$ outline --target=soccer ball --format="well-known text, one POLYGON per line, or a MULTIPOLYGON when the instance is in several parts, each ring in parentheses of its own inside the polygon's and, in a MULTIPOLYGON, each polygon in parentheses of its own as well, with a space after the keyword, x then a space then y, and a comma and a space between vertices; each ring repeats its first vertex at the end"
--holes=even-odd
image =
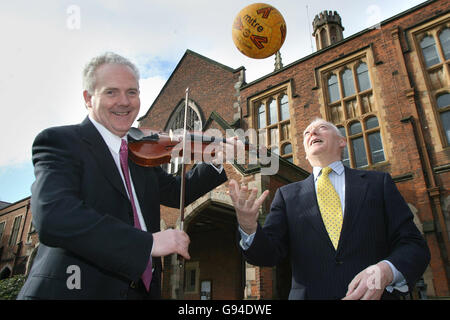
POLYGON ((287 30, 285 21, 282 15, 277 9, 270 5, 262 3, 255 3, 246 7, 239 12, 234 21, 232 28, 232 34, 233 40, 237 48, 245 55, 251 58, 261 59, 269 57, 278 51, 283 44, 285 39, 287 30))

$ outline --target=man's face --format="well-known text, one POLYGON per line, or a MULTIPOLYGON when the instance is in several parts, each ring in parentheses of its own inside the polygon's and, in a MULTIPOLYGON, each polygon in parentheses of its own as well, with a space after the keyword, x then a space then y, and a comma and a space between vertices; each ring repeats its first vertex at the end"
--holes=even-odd
POLYGON ((90 114, 96 121, 100 123, 111 132, 120 137, 126 135, 137 116, 140 108, 139 87, 138 82, 131 70, 131 68, 125 65, 113 64, 104 64, 97 68, 95 72, 96 78, 94 93, 92 96, 85 90, 83 95, 90 114))
POLYGON ((338 134, 334 128, 324 120, 320 120, 310 124, 304 131, 304 147, 307 158, 313 166, 316 165, 327 165, 333 162, 341 159, 342 148, 346 146, 346 139, 338 135, 338 134), (317 163, 319 161, 322 163, 317 163))

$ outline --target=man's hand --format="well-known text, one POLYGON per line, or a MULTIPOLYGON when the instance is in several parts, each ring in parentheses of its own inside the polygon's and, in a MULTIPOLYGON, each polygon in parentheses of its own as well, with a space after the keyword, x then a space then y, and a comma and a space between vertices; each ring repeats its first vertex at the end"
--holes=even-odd
POLYGON ((255 188, 251 189, 250 196, 248 196, 249 190, 245 185, 241 189, 238 183, 232 179, 229 183, 229 193, 236 211, 238 222, 243 231, 250 235, 256 232, 257 226, 257 221, 259 214, 259 209, 261 205, 269 194, 268 190, 264 191, 258 199, 256 199, 257 194, 258 190, 255 188))
POLYGON ((370 266, 355 276, 349 285, 347 293, 343 300, 379 300, 381 297, 387 285, 391 283, 393 279, 393 274, 389 265, 385 262, 381 261, 375 265, 370 266))
POLYGON ((190 259, 190 256, 188 252, 188 249, 190 241, 189 237, 184 231, 173 229, 168 229, 153 234, 153 245, 152 256, 157 257, 165 256, 171 254, 176 253, 181 255, 186 259, 190 259))

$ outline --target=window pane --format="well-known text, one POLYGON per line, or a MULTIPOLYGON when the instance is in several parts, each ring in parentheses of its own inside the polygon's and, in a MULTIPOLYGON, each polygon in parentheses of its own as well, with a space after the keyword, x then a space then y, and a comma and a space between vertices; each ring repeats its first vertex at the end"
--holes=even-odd
POLYGON ((449 28, 445 28, 440 34, 439 37, 442 49, 443 49, 445 59, 448 60, 450 59, 450 30, 449 28))
POLYGON ((22 216, 19 216, 14 219, 12 233, 9 240, 9 246, 14 246, 17 242, 17 238, 21 222, 22 216))
POLYGON ((266 121, 265 108, 265 104, 263 103, 259 106, 258 111, 258 128, 262 128, 266 127, 266 121))
POLYGON ((272 146, 270 150, 271 150, 272 153, 279 155, 279 150, 277 146, 272 146))
POLYGON ((270 145, 273 146, 278 146, 279 137, 278 134, 278 130, 277 128, 273 128, 271 129, 270 130, 270 145))
POLYGON ((328 39, 327 34, 325 29, 326 28, 322 29, 320 33, 321 43, 322 44, 321 48, 324 48, 328 46, 328 39))
POLYGON ((292 153, 292 145, 289 143, 285 144, 284 143, 282 153, 283 155, 286 154, 292 153))
MULTIPOLYGON (((202 127, 202 122, 199 115, 195 109, 188 105, 187 118, 187 123, 186 125, 188 130, 201 131, 202 127)), ((175 115, 173 115, 169 121, 169 125, 167 129, 171 129, 175 131, 176 129, 180 129, 184 128, 185 108, 184 102, 181 109, 180 107, 175 115)))
POLYGON ((331 103, 340 99, 337 77, 336 75, 333 75, 329 78, 328 83, 328 90, 330 102, 331 103))
POLYGON ((367 163, 367 158, 365 150, 363 137, 359 137, 359 138, 352 139, 353 154, 354 154, 356 166, 357 168, 365 166, 367 166, 368 162, 367 163))
POLYGON ((258 134, 258 144, 260 145, 264 145, 265 147, 267 142, 266 139, 266 129, 262 129, 264 130, 260 130, 258 134))
POLYGON ((446 138, 448 144, 450 144, 450 111, 446 111, 448 112, 443 112, 440 114, 442 125, 446 138))
POLYGON ((284 158, 286 160, 292 163, 293 163, 293 157, 291 156, 284 158))
POLYGON ((440 59, 438 55, 434 38, 431 36, 427 36, 420 43, 425 61, 426 66, 429 67, 434 65, 440 62, 440 59))
POLYGON ((346 69, 342 74, 342 79, 344 95, 346 97, 355 94, 355 91, 353 77, 352 71, 350 69, 346 69))
POLYGON ((372 94, 368 94, 361 97, 361 98, 363 113, 364 114, 370 112, 374 111, 373 110, 372 106, 374 105, 374 101, 373 96, 372 94))
POLYGON ((344 113, 341 104, 338 104, 338 105, 330 107, 330 112, 331 122, 336 123, 341 123, 344 119, 344 113))
POLYGON ((359 86, 359 90, 362 91, 366 90, 371 88, 371 85, 368 70, 367 66, 365 63, 362 63, 358 66, 357 71, 357 77, 359 86))
POLYGON ((288 122, 287 124, 283 124, 281 127, 281 139, 279 140, 286 140, 290 139, 290 125, 288 122))
POLYGON ((289 109, 288 96, 284 94, 280 100, 281 106, 281 121, 285 120, 290 118, 289 109))
POLYGON ((350 100, 345 102, 345 106, 348 118, 354 118, 358 116, 359 112, 358 113, 357 103, 357 99, 352 99, 350 100))
MULTIPOLYGON (((177 107, 177 111, 172 116, 169 121, 167 126, 167 130, 173 130, 176 135, 183 132, 184 124, 185 102, 183 102, 181 106, 177 107)), ((186 126, 187 130, 192 131, 201 131, 203 126, 202 125, 202 121, 199 113, 197 109, 192 107, 188 105, 187 113, 186 126)), ((172 159, 170 163, 161 166, 167 173, 172 174, 177 174, 181 166, 181 158, 176 158, 172 157, 172 159)))
POLYGON ((191 267, 187 267, 189 268, 186 268, 185 279, 185 289, 187 292, 191 292, 195 291, 196 287, 196 269, 191 269, 191 267))
POLYGON ((365 123, 366 125, 366 129, 368 130, 373 128, 377 128, 379 125, 378 121, 376 117, 371 117, 367 119, 366 119, 365 123))
POLYGON ((330 37, 331 43, 335 43, 337 39, 337 34, 336 27, 332 26, 330 29, 330 37))
MULTIPOLYGON (((346 147, 344 147, 342 155, 342 162, 344 166, 350 167, 350 161, 348 151, 347 145, 346 147)), ((343 137, 346 137, 345 127, 338 127, 338 128, 340 132, 343 137)))
POLYGON ((171 159, 170 166, 168 170, 168 173, 173 174, 177 174, 181 168, 182 162, 183 157, 176 157, 171 159))
POLYGON ((437 104, 439 109, 443 109, 449 106, 450 106, 450 94, 447 93, 447 94, 440 95, 437 99, 437 104))
POLYGON ((269 104, 269 121, 268 125, 273 124, 277 122, 277 105, 276 100, 274 100, 272 99, 269 104))
POLYGON ((191 288, 194 287, 195 287, 196 274, 196 270, 191 270, 190 280, 190 284, 191 288))
POLYGON ((385 160, 383 148, 380 134, 379 132, 375 132, 368 135, 369 143, 372 159, 372 163, 376 163, 381 162, 385 160))
POLYGON ((350 135, 352 135, 357 134, 362 132, 361 123, 359 122, 355 122, 350 125, 350 135))

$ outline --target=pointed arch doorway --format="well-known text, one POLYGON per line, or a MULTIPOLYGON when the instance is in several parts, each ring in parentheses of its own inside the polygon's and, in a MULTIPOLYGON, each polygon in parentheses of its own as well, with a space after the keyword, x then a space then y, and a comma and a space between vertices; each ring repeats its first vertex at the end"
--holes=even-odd
POLYGON ((177 293, 183 286, 182 299, 191 300, 209 299, 214 300, 240 300, 244 298, 245 264, 237 242, 237 220, 234 211, 228 205, 208 199, 202 199, 201 203, 197 202, 193 210, 187 213, 185 219, 185 229, 191 240, 189 248, 191 259, 184 262, 184 278, 181 282, 177 274, 176 259, 171 259, 171 281, 172 292, 177 293))

